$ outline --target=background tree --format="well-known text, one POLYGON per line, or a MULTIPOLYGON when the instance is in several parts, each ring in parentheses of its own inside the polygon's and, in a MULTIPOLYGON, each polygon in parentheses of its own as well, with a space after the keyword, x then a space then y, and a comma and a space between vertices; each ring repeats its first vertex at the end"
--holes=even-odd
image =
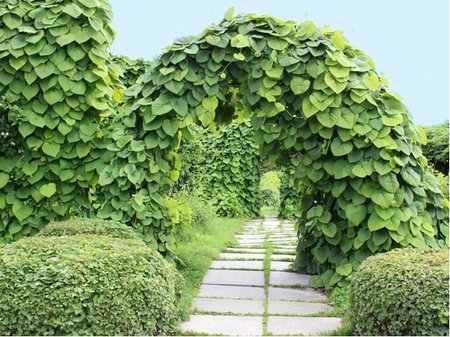
POLYGON ((432 126, 424 127, 428 138, 428 142, 423 148, 423 152, 426 158, 432 163, 436 170, 441 172, 446 175, 448 175, 449 169, 449 123, 447 120, 446 122, 432 126))

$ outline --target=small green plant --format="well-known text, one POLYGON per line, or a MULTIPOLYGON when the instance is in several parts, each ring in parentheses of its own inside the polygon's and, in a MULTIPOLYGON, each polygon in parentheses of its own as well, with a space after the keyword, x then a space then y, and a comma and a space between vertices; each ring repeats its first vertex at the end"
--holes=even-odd
POLYGON ((61 222, 54 222, 50 223, 39 232, 36 236, 46 237, 51 236, 69 236, 83 234, 88 234, 105 236, 126 239, 139 239, 142 237, 133 228, 116 221, 95 219, 74 219, 61 222))
POLYGON ((448 310, 449 304, 449 280, 448 251, 432 249, 424 250, 405 248, 373 256, 363 262, 358 272, 354 275, 350 289, 350 316, 357 335, 429 335, 433 336, 448 335, 449 314, 448 310))
POLYGON ((201 227, 207 224, 208 221, 216 217, 216 211, 214 207, 210 201, 203 200, 194 192, 189 198, 188 202, 192 210, 192 221, 193 225, 197 228, 201 227))
POLYGON ((181 278, 172 265, 165 261, 159 253, 148 248, 142 240, 112 238, 95 235, 78 235, 63 237, 35 237, 23 239, 11 244, 4 245, 0 250, 0 308, 2 315, 0 322, 0 335, 160 335, 170 333, 174 328, 177 319, 175 311, 181 292, 181 278))

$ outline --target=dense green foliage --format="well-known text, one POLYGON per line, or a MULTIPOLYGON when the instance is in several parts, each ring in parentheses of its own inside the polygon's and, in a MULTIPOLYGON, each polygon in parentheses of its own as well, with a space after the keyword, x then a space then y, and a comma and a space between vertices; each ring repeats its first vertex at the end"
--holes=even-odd
POLYGON ((206 130, 201 127, 196 125, 189 126, 190 137, 182 139, 178 150, 178 154, 182 164, 181 163, 180 177, 174 184, 173 190, 176 192, 183 191, 194 192, 198 191, 204 182, 206 174, 204 162, 207 155, 206 150, 208 145, 210 130, 206 130))
POLYGON ((114 70, 117 73, 121 83, 125 88, 128 88, 135 84, 142 75, 151 68, 151 63, 142 59, 133 60, 125 56, 112 56, 109 61, 109 68, 114 70))
POLYGON ((442 173, 448 176, 449 172, 449 125, 448 120, 447 122, 440 124, 432 126, 424 127, 428 138, 428 142, 423 148, 424 155, 435 168, 442 173))
POLYGON ((109 56, 108 49, 115 35, 109 26, 112 14, 108 0, 85 1, 4 0, 0 2, 0 103, 0 132, 7 133, 7 139, 1 138, 0 185, 0 242, 7 242, 35 233, 49 221, 66 218, 70 214, 77 214, 89 208, 90 188, 97 182, 99 173, 111 158, 112 152, 102 150, 104 139, 99 127, 99 120, 112 114, 109 104, 113 92, 106 64, 109 56))
POLYGON ((111 10, 106 0, 48 2, 41 0, 7 0, 0 3, 0 96, 4 96, 6 110, 1 120, 7 122, 21 149, 0 162, 0 199, 2 239, 8 241, 36 231, 46 223, 89 207, 92 187, 99 181, 103 192, 97 195, 98 217, 120 221, 137 228, 147 243, 165 253, 173 244, 175 227, 165 201, 180 173, 181 163, 176 152, 183 136, 189 136, 189 125, 196 124, 213 128, 218 123, 250 119, 260 153, 272 162, 292 169, 292 187, 302 183, 300 235, 296 268, 311 273, 322 273, 324 285, 333 285, 350 274, 367 256, 401 246, 447 246, 448 210, 436 179, 430 172, 420 146, 426 138, 412 122, 400 98, 389 91, 384 80, 376 72, 370 57, 349 45, 340 32, 316 28, 312 22, 299 23, 254 15, 233 16, 229 11, 221 24, 209 26, 201 35, 178 40, 153 62, 150 69, 126 92, 124 104, 107 137, 99 129, 100 117, 109 115, 114 85, 105 65, 109 57, 107 50, 113 35, 109 26, 111 10))
POLYGON ((216 209, 217 215, 221 216, 230 217, 254 216, 259 215, 261 203, 259 187, 260 173, 260 162, 258 150, 254 143, 254 133, 250 123, 243 123, 241 124, 233 124, 223 127, 216 133, 209 135, 209 140, 206 142, 207 146, 204 151, 205 157, 204 164, 205 180, 201 187, 201 192, 205 200, 210 200, 216 209))
POLYGON ((0 247, 0 308, 2 315, 0 322, 0 335, 159 335, 169 333, 174 329, 177 317, 175 313, 180 295, 180 276, 171 265, 164 260, 160 254, 149 249, 141 240, 119 239, 93 235, 79 235, 63 237, 39 237, 27 238, 0 247))
POLYGON ((445 198, 446 198, 447 202, 449 201, 449 176, 444 174, 441 172, 437 170, 432 166, 430 166, 430 170, 437 179, 438 179, 440 188, 443 193, 445 198))
POLYGON ((422 250, 407 248, 405 249, 397 249, 387 253, 379 254, 369 258, 363 263, 351 282, 350 301, 350 312, 356 335, 426 336, 433 336, 448 335, 449 311, 449 281, 448 250, 422 250))
POLYGON ((46 237, 51 236, 69 236, 83 234, 106 236, 115 238, 130 239, 140 239, 139 234, 134 231, 131 227, 115 221, 108 221, 96 219, 74 219, 61 222, 52 222, 45 226, 36 236, 46 237))
POLYGON ((280 195, 280 206, 279 217, 286 219, 293 220, 298 219, 301 215, 301 210, 300 206, 301 198, 303 193, 303 189, 299 180, 293 178, 295 174, 295 170, 286 168, 282 172, 281 178, 280 195))

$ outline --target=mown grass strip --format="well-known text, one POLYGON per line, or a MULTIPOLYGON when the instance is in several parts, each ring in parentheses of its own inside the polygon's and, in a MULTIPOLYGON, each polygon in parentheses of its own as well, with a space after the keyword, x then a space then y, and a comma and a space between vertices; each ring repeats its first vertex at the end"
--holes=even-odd
POLYGON ((245 219, 211 218, 203 227, 193 225, 183 230, 182 234, 179 239, 175 254, 178 260, 177 266, 185 281, 185 288, 182 295, 178 311, 178 316, 181 321, 186 321, 189 317, 189 313, 192 300, 197 294, 204 276, 212 262, 223 251, 229 246, 236 243, 235 234, 243 229, 245 223, 245 219))

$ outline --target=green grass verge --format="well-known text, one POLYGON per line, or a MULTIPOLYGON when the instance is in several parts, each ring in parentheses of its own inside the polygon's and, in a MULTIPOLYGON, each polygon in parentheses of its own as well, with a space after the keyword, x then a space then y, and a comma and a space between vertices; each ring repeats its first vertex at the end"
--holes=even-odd
POLYGON ((201 284, 203 278, 211 263, 226 247, 236 243, 235 234, 242 230, 246 220, 240 219, 216 218, 212 218, 203 226, 191 226, 183 231, 179 238, 177 247, 174 254, 179 258, 178 269, 185 280, 185 288, 180 302, 178 316, 182 322, 189 318, 189 311, 193 297, 195 297, 201 284))
POLYGON ((268 216, 273 216, 277 217, 279 215, 279 211, 278 208, 274 207, 266 206, 262 206, 260 211, 260 215, 261 217, 268 216))

